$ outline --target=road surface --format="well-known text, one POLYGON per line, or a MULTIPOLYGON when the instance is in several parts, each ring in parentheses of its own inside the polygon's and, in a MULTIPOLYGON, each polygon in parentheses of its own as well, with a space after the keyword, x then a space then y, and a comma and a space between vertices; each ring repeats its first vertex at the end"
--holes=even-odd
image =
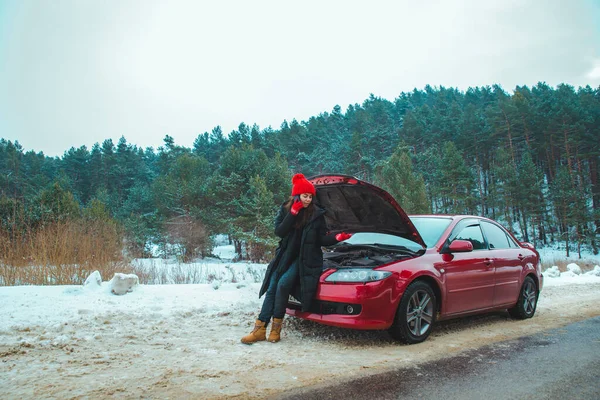
POLYGON ((332 386, 299 389, 274 398, 290 400, 295 399, 457 399, 465 400, 496 399, 600 399, 600 316, 513 340, 500 342, 454 356, 408 368, 353 380, 332 386))

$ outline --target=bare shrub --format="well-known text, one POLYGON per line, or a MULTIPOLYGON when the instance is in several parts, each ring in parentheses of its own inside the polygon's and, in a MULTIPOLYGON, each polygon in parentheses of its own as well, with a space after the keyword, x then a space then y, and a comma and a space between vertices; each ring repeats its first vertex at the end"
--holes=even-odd
POLYGON ((246 269, 247 274, 251 276, 254 283, 258 283, 263 281, 264 277, 264 273, 262 273, 249 265, 248 265, 246 269))
POLYGON ((163 282, 158 282, 160 274, 160 269, 156 266, 155 260, 151 260, 150 265, 141 265, 133 262, 132 268, 132 272, 138 276, 140 284, 157 284, 163 282))
POLYGON ((134 263, 133 268, 134 273, 140 278, 140 283, 147 284, 192 284, 205 283, 205 265, 194 263, 190 264, 186 264, 178 262, 173 264, 169 264, 158 267, 154 259, 148 264, 141 265, 134 263))
POLYGON ((269 260, 273 257, 275 249, 277 245, 277 241, 272 238, 265 238, 257 236, 254 231, 250 233, 243 233, 239 235, 243 245, 241 254, 239 253, 241 259, 246 259, 252 262, 257 263, 267 262, 269 260))
POLYGON ((180 246, 179 258, 186 263, 196 257, 203 257, 209 253, 211 248, 211 240, 204 226, 201 221, 189 215, 184 215, 172 218, 166 223, 167 232, 171 243, 180 246))
POLYGON ((0 230, 0 285, 16 285, 33 284, 37 285, 54 284, 82 284, 90 273, 97 269, 104 278, 112 277, 115 272, 127 272, 131 271, 122 254, 122 230, 118 224, 109 220, 91 220, 80 219, 74 220, 58 221, 43 225, 34 230, 30 229, 22 233, 17 233, 0 230))

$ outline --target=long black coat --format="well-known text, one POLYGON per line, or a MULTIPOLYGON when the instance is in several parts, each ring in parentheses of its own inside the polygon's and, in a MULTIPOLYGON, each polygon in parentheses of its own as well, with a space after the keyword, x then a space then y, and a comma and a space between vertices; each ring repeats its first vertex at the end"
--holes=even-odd
POLYGON ((327 229, 324 217, 325 210, 315 205, 312 218, 303 228, 299 254, 291 254, 292 250, 288 245, 294 226, 296 216, 293 215, 282 205, 275 219, 275 234, 281 238, 274 257, 268 266, 259 294, 259 298, 267 291, 272 275, 281 272, 280 265, 287 266, 298 257, 300 277, 299 281, 300 288, 293 289, 291 293, 299 293, 303 311, 308 311, 316 292, 319 280, 323 267, 323 254, 320 246, 334 245, 337 241, 333 235, 326 235, 327 229))

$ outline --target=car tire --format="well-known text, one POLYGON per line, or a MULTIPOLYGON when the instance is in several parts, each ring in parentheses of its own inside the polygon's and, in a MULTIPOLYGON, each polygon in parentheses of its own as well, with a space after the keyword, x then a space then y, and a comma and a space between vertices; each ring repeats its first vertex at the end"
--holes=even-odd
POLYGON ((514 318, 519 319, 525 319, 533 317, 537 306, 538 294, 537 286, 534 280, 528 275, 524 280, 516 305, 512 308, 508 309, 509 314, 514 318))
POLYGON ((414 344, 422 342, 427 339, 435 322, 437 307, 435 294, 431 286, 420 280, 409 285, 402 297, 395 316, 394 322, 388 331, 391 337, 408 344, 414 344))

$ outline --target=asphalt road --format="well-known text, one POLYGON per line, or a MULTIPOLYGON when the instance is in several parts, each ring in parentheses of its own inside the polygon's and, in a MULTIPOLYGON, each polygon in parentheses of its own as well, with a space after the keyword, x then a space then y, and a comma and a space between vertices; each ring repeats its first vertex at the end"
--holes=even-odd
POLYGON ((405 369, 401 369, 332 385, 297 389, 276 398, 289 400, 296 399, 424 399, 462 400, 525 399, 600 399, 600 316, 566 326, 510 341, 497 343, 451 357, 405 369))

